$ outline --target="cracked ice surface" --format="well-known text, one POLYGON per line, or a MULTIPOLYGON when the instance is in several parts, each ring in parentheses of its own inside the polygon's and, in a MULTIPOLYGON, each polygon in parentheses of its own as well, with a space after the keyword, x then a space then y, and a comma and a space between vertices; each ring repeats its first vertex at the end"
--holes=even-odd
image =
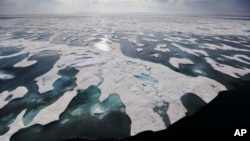
POLYGON ((185 116, 186 110, 179 99, 186 93, 194 93, 207 102, 211 101, 219 91, 232 88, 231 82, 240 83, 244 79, 249 80, 250 60, 250 41, 249 37, 250 33, 245 31, 249 29, 249 21, 221 19, 190 17, 158 16, 153 17, 141 16, 89 16, 85 17, 49 17, 39 18, 35 17, 0 20, 1 33, 0 38, 0 91, 0 124, 6 127, 0 126, 0 140, 6 141, 20 129, 37 124, 45 126, 54 121, 64 124, 69 124, 71 119, 67 117, 61 121, 60 115, 68 110, 71 116, 81 116, 82 105, 75 105, 77 109, 71 109, 70 104, 81 91, 88 90, 90 86, 97 86, 101 91, 98 103, 85 103, 89 108, 88 114, 99 122, 105 119, 113 110, 119 113, 128 115, 131 120, 131 136, 146 130, 161 130, 185 116), (16 112, 13 107, 17 103, 23 106, 23 110, 16 112), (204 23, 203 27, 196 23, 204 23), (33 107, 26 103, 32 103, 33 107))

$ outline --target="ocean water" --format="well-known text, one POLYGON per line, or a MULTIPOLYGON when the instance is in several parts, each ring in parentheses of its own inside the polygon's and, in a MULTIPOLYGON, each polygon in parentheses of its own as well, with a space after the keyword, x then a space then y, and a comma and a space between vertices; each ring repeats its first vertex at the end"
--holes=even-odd
POLYGON ((60 140, 78 137, 103 138, 118 138, 133 135, 146 130, 151 130, 155 131, 164 129, 186 115, 193 114, 216 96, 219 91, 231 89, 250 80, 250 20, 246 18, 177 16, 155 15, 119 15, 63 16, 38 16, 32 16, 0 17, 0 140, 60 140))

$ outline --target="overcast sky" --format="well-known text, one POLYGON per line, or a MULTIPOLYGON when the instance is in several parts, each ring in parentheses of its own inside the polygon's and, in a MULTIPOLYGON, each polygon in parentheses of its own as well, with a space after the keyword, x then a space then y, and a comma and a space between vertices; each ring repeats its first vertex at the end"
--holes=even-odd
POLYGON ((234 14, 238 15, 242 14, 246 15, 250 15, 250 0, 0 0, 0 14, 63 14, 86 13, 147 13, 184 13, 203 14, 201 13, 210 14, 234 14))

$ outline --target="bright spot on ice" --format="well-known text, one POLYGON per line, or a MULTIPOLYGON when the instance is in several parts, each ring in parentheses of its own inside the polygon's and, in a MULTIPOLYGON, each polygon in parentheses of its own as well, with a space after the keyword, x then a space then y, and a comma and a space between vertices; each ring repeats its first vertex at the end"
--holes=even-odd
POLYGON ((101 50, 109 52, 107 51, 111 51, 111 47, 109 46, 107 42, 109 40, 105 38, 102 38, 102 41, 95 44, 95 47, 101 50))
POLYGON ((110 51, 111 50, 110 47, 105 44, 101 43, 97 43, 95 46, 99 49, 103 50, 104 51, 110 51))
POLYGON ((0 71, 0 79, 5 80, 9 80, 14 78, 15 76, 11 74, 9 74, 3 71, 0 71))

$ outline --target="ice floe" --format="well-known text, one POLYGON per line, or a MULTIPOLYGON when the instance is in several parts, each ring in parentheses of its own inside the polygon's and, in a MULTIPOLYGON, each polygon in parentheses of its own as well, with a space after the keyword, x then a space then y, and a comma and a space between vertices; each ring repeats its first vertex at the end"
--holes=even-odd
POLYGON ((167 48, 167 44, 158 44, 154 49, 157 51, 166 52, 170 52, 169 48, 167 48))
POLYGON ((22 60, 24 61, 21 61, 14 65, 14 67, 27 67, 32 65, 36 63, 38 61, 34 60, 30 61, 26 60, 22 60))
POLYGON ((207 57, 205 58, 208 63, 211 64, 214 69, 229 75, 236 78, 240 78, 240 76, 243 76, 249 73, 250 71, 250 69, 248 68, 237 68, 227 65, 223 64, 219 64, 219 63, 210 58, 207 57))
POLYGON ((170 64, 177 68, 179 68, 179 64, 194 64, 191 60, 182 58, 170 58, 169 62, 172 63, 170 64))
POLYGON ((157 58, 161 55, 157 53, 154 53, 149 56, 151 56, 157 58))
POLYGON ((191 54, 196 55, 194 56, 198 56, 200 55, 196 53, 204 54, 202 55, 207 56, 209 56, 207 52, 203 50, 189 49, 180 45, 176 44, 177 43, 172 43, 172 46, 173 44, 176 48, 177 47, 183 51, 188 53, 191 54))
POLYGON ((45 125, 53 121, 58 120, 60 115, 66 108, 72 99, 73 98, 76 96, 76 91, 70 91, 65 93, 65 96, 62 97, 55 102, 51 105, 44 109, 39 112, 30 124, 30 125, 37 124, 45 125))
POLYGON ((143 51, 145 49, 141 48, 137 48, 136 50, 138 53, 143 51))
POLYGON ((142 39, 148 41, 153 42, 157 42, 158 40, 150 38, 144 38, 142 39))
POLYGON ((249 60, 250 60, 250 57, 249 57, 245 55, 235 54, 237 55, 232 56, 220 55, 222 56, 229 59, 238 61, 239 62, 240 62, 250 65, 250 62, 244 61, 246 60, 240 59, 243 58, 249 60))
POLYGON ((2 70, 0 70, 0 80, 9 80, 14 78, 16 77, 12 74, 6 72, 2 70))

